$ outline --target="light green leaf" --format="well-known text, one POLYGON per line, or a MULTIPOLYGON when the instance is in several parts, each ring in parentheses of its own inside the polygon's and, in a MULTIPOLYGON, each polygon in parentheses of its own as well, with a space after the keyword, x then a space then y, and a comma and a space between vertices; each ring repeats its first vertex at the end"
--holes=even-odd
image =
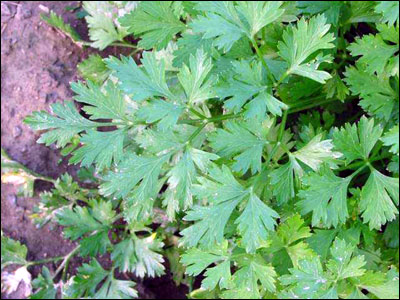
POLYGON ((297 203, 303 215, 313 211, 312 220, 313 226, 323 225, 323 226, 328 228, 332 226, 336 227, 340 224, 345 223, 348 217, 347 200, 347 191, 352 177, 342 178, 338 177, 331 171, 329 167, 324 167, 319 174, 315 173, 311 173, 307 176, 303 178, 303 184, 309 188, 299 191, 298 195, 302 200, 297 203))
POLYGON ((192 148, 190 148, 184 152, 178 163, 168 172, 167 176, 169 177, 167 182, 169 186, 166 192, 165 201, 167 208, 167 214, 171 220, 175 218, 175 213, 181 210, 186 210, 192 207, 193 204, 192 185, 195 180, 197 173, 195 166, 204 172, 207 172, 207 168, 210 164, 212 160, 218 159, 217 155, 192 148))
POLYGON ((364 115, 360 120, 358 124, 349 125, 351 123, 346 123, 344 127, 340 129, 335 129, 333 136, 333 142, 335 149, 339 151, 344 154, 347 163, 351 162, 358 159, 368 159, 371 152, 375 145, 381 137, 383 130, 380 125, 375 125, 374 119, 367 119, 364 115))
POLYGON ((365 269, 362 269, 366 263, 363 256, 354 256, 354 252, 355 248, 353 245, 347 243, 343 240, 336 238, 331 249, 331 253, 332 257, 327 263, 327 269, 335 275, 336 280, 342 280, 348 278, 352 278, 361 276, 365 273, 365 269))
POLYGON ((26 258, 27 254, 27 250, 26 246, 17 241, 14 240, 5 236, 4 235, 2 231, 1 232, 1 269, 2 269, 9 265, 15 264, 20 265, 24 265, 27 263, 26 258))
POLYGON ((139 47, 147 50, 152 48, 159 49, 164 49, 175 36, 177 34, 186 28, 185 24, 180 21, 180 17, 176 12, 173 1, 142 1, 134 11, 119 19, 122 25, 123 26, 128 28, 129 32, 134 34, 135 37, 140 37, 141 39, 138 44, 139 47))
POLYGON ((280 217, 274 210, 270 208, 258 198, 258 196, 251 192, 248 202, 244 210, 240 216, 235 222, 238 226, 238 231, 242 236, 242 241, 243 245, 248 253, 254 253, 268 237, 268 231, 273 231, 276 224, 275 219, 280 217))
POLYGON ((381 139, 385 146, 390 147, 390 152, 391 152, 398 155, 399 153, 399 125, 396 125, 385 134, 381 139))
POLYGON ((99 86, 89 81, 88 81, 86 85, 81 82, 71 83, 71 89, 77 94, 74 98, 76 101, 90 105, 84 106, 83 110, 90 115, 90 119, 94 120, 99 119, 110 119, 124 121, 128 119, 126 112, 126 104, 122 93, 114 84, 109 81, 104 87, 103 89, 99 86))
POLYGON ((399 2, 397 1, 378 1, 377 0, 378 4, 375 8, 376 13, 381 13, 383 16, 383 20, 392 26, 396 23, 398 26, 399 22, 399 2))
POLYGON ((355 67, 350 67, 346 69, 345 76, 346 76, 345 81, 348 85, 353 95, 359 95, 362 99, 359 104, 365 111, 379 119, 382 119, 388 121, 391 117, 397 105, 398 108, 399 97, 397 92, 393 89, 387 76, 377 76, 367 73, 363 68, 363 67, 359 65, 355 67))
POLYGON ((311 61, 307 60, 311 55, 323 49, 329 49, 335 46, 331 43, 334 39, 333 33, 328 33, 330 25, 326 23, 326 19, 323 14, 312 17, 308 22, 303 18, 297 22, 297 27, 288 27, 283 34, 283 41, 278 42, 279 55, 289 64, 287 74, 296 74, 307 77, 322 83, 331 77, 328 72, 316 70, 320 63, 326 59, 319 61, 318 56, 316 61, 311 61))
POLYGON ((227 82, 223 82, 217 89, 217 93, 220 98, 230 98, 224 102, 224 106, 229 109, 234 111, 235 113, 239 113, 244 105, 247 103, 245 114, 245 118, 250 119, 257 117, 261 119, 264 118, 267 111, 275 115, 282 116, 282 111, 288 108, 285 104, 274 97, 270 88, 266 84, 266 79, 263 73, 262 64, 258 62, 251 63, 244 61, 232 61, 234 73, 228 80, 227 82))
POLYGON ((110 72, 105 63, 100 55, 96 54, 92 54, 86 59, 77 65, 78 72, 85 80, 93 82, 99 85, 103 84, 105 80, 110 76, 110 72))
POLYGON ((147 106, 142 106, 137 113, 137 117, 139 120, 143 120, 147 123, 151 123, 158 122, 156 127, 162 131, 165 131, 173 127, 177 122, 181 114, 183 113, 184 109, 183 107, 163 100, 154 100, 149 102, 147 106))
POLYGON ((208 76, 213 67, 211 60, 202 49, 199 49, 194 56, 190 55, 189 61, 189 65, 183 65, 179 72, 177 76, 179 81, 184 89, 186 96, 188 104, 201 104, 206 100, 215 97, 215 94, 212 87, 216 80, 216 78, 212 76, 208 76))
POLYGON ((101 123, 94 122, 86 119, 80 115, 72 101, 65 101, 64 104, 60 103, 55 103, 51 106, 54 116, 45 111, 33 112, 32 115, 25 118, 24 122, 30 126, 33 130, 42 130, 53 129, 50 131, 43 133, 37 142, 46 144, 48 146, 56 142, 57 147, 65 147, 76 134, 89 129, 94 129, 101 126, 101 123))
POLYGON ((127 30, 119 25, 115 22, 118 16, 114 11, 118 11, 117 3, 113 2, 94 1, 84 1, 83 4, 83 9, 87 12, 87 16, 85 18, 89 28, 89 36, 92 42, 91 46, 100 50, 103 50, 112 43, 116 41, 122 41, 124 37, 128 34, 127 30))
POLYGON ((95 164, 97 170, 101 171, 110 167, 112 163, 117 164, 121 159, 123 155, 123 148, 126 132, 123 130, 119 130, 104 132, 89 130, 86 134, 82 135, 80 142, 84 145, 73 152, 69 162, 73 164, 81 163, 81 167, 89 167, 93 164, 95 164))
POLYGON ((385 70, 386 64, 387 66, 389 60, 395 53, 399 51, 399 45, 391 45, 385 42, 381 35, 377 34, 378 35, 365 35, 361 38, 357 38, 348 48, 354 57, 360 56, 362 57, 358 59, 358 63, 366 65, 365 70, 369 73, 373 73, 382 74, 385 70), (379 59, 375 58, 379 57, 379 59))
POLYGON ((195 223, 181 232, 182 236, 181 240, 181 244, 190 247, 194 247, 199 244, 206 248, 211 248, 217 244, 222 243, 224 235, 224 229, 233 211, 237 205, 249 193, 236 180, 226 166, 222 166, 222 170, 214 166, 210 171, 209 177, 213 180, 205 179, 200 181, 204 186, 205 192, 202 192, 203 196, 207 197, 209 202, 214 203, 208 206, 195 206, 184 218, 185 221, 195 221, 195 223))
POLYGON ((191 23, 191 27, 195 33, 203 33, 203 39, 213 38, 215 46, 227 52, 232 48, 233 44, 241 38, 247 36, 250 40, 262 28, 278 19, 285 11, 279 7, 283 4, 279 1, 239 2, 235 3, 230 1, 222 1, 218 2, 212 1, 198 1, 195 9, 205 12, 205 16, 200 15, 191 23))
POLYGON ((360 208, 364 222, 369 224, 370 230, 375 229, 379 230, 384 224, 395 219, 398 212, 397 206, 399 205, 399 178, 394 178, 383 175, 377 170, 373 169, 371 175, 362 189, 361 193, 360 208))
POLYGON ((131 154, 126 156, 116 167, 115 171, 110 171, 104 178, 104 182, 100 187, 100 193, 106 196, 112 196, 119 198, 127 196, 135 187, 137 184, 141 192, 144 199, 153 197, 157 194, 158 178, 161 172, 162 165, 169 159, 169 154, 151 157, 139 156, 135 154, 131 154))
POLYGON ((140 101, 154 97, 164 97, 170 100, 176 99, 171 92, 166 82, 165 73, 165 64, 164 60, 157 61, 154 52, 144 52, 141 62, 143 67, 139 67, 131 57, 122 57, 120 61, 117 58, 113 57, 106 59, 106 63, 109 68, 114 71, 120 82, 121 88, 127 93, 132 95, 133 100, 140 101))
POLYGON ((250 168, 253 175, 261 170, 261 164, 262 154, 264 147, 268 142, 259 127, 258 129, 251 127, 251 122, 240 122, 230 121, 225 124, 225 129, 218 129, 214 134, 210 135, 209 139, 211 147, 216 151, 218 155, 225 157, 234 157, 235 162, 232 169, 235 171, 246 173, 250 168))

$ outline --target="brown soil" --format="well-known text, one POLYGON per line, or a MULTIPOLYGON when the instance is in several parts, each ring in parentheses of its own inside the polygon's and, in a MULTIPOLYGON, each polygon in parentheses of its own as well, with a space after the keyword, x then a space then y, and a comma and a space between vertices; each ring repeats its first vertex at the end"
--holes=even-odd
MULTIPOLYGON (((49 110, 49 104, 71 98, 72 94, 68 83, 77 79, 76 70, 77 64, 88 55, 89 50, 81 49, 68 38, 57 32, 40 19, 40 4, 60 14, 85 37, 85 26, 82 21, 76 20, 74 14, 65 11, 65 6, 77 4, 73 1, 60 2, 56 1, 2 1, 1 6, 1 147, 7 151, 12 158, 38 173, 55 178, 66 172, 74 174, 76 168, 68 166, 65 162, 59 163, 60 155, 57 149, 37 144, 38 135, 23 123, 23 119, 34 111, 41 110, 49 110)), ((67 254, 75 247, 72 243, 63 239, 60 228, 51 229, 47 227, 39 229, 34 226, 29 217, 33 207, 38 201, 38 197, 29 198, 17 197, 15 187, 1 183, 1 229, 6 235, 18 240, 29 248, 28 259, 35 260, 67 254)), ((137 285, 142 298, 185 298, 185 288, 177 289, 168 275, 154 281, 147 280, 137 285)), ((79 259, 70 264, 72 273, 81 263, 79 259)), ((38 182, 36 190, 42 190, 49 187, 38 182)), ((16 293, 8 298, 19 299, 21 294, 16 293)), ((34 276, 39 272, 39 268, 30 269, 34 276)), ((108 49, 107 53, 117 54, 115 49, 108 49)), ((57 265, 49 264, 49 269, 54 271, 57 265)))

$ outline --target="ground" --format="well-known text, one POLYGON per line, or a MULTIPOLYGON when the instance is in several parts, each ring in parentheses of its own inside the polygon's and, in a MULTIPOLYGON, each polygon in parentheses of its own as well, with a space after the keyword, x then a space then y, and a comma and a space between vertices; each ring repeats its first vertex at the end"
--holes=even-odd
MULTIPOLYGON (((37 144, 38 135, 23 123, 23 119, 34 111, 41 110, 48 110, 51 103, 71 99, 72 94, 68 83, 77 79, 76 65, 83 59, 88 56, 88 52, 93 50, 83 49, 74 44, 71 40, 51 28, 39 18, 44 6, 53 10, 74 26, 85 37, 85 26, 82 21, 75 19, 74 14, 66 11, 65 6, 76 4, 72 1, 61 2, 55 1, 21 2, 2 1, 1 6, 1 147, 7 151, 12 158, 38 173, 55 178, 64 172, 75 173, 76 168, 68 166, 65 162, 59 163, 60 156, 57 149, 37 144)), ((1 183, 1 228, 6 235, 18 240, 29 248, 28 260, 38 260, 48 257, 64 255, 75 247, 72 243, 63 239, 60 228, 53 229, 46 227, 39 229, 34 226, 29 217, 38 198, 18 197, 13 186, 1 183)), ((147 280, 137 285, 142 298, 184 298, 185 288, 176 289, 172 280, 168 273, 163 279, 147 280)), ((39 182, 35 187, 36 192, 50 187, 39 182)), ((75 259, 70 268, 72 272, 81 262, 75 259)), ((48 264, 49 270, 55 270, 56 265, 48 264)), ((21 290, 10 298, 19 298, 21 290)), ((119 50, 107 49, 108 54, 119 50)), ((33 275, 37 274, 38 269, 32 269, 33 275)))

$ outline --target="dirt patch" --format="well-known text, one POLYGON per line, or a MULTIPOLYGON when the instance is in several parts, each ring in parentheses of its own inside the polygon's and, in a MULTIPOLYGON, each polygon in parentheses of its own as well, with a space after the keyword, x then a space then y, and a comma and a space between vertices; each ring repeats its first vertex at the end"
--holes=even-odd
MULTIPOLYGON (((77 4, 73 1, 60 2, 56 1, 23 2, 3 1, 1 5, 1 147, 7 151, 10 157, 38 173, 55 178, 66 172, 74 174, 77 168, 66 165, 65 161, 59 162, 61 157, 58 150, 52 147, 36 144, 39 135, 23 123, 23 119, 34 111, 41 110, 48 110, 51 103, 64 101, 73 97, 68 83, 77 79, 76 68, 77 64, 95 50, 81 49, 70 40, 51 28, 40 19, 40 4, 60 14, 84 37, 86 36, 86 27, 82 21, 76 19, 73 13, 66 12, 65 6, 77 4)), ((64 255, 75 247, 72 243, 63 239, 61 229, 46 227, 39 229, 34 226, 29 217, 33 207, 38 201, 37 197, 30 198, 18 197, 14 186, 1 184, 1 228, 6 235, 18 240, 29 248, 28 256, 29 260, 37 260, 49 257, 64 255)), ((177 289, 169 274, 161 278, 137 283, 142 298, 171 298, 179 299, 185 297, 186 288, 177 289)), ((117 55, 118 49, 112 48, 102 53, 102 57, 110 54, 117 55)), ((70 268, 72 272, 82 261, 78 259, 71 263, 70 268)), ((35 189, 43 190, 45 186, 39 182, 35 189)), ((50 271, 56 270, 56 265, 48 264, 50 271)), ((40 268, 31 269, 34 276, 39 272, 40 268)), ((17 293, 8 298, 21 298, 17 293)))

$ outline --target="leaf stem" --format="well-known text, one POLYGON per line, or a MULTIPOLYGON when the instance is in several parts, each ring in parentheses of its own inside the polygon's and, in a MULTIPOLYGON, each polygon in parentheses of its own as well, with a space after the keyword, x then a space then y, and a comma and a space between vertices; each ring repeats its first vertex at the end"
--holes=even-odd
POLYGON ((114 42, 109 45, 112 46, 125 47, 135 49, 138 51, 142 50, 141 49, 134 45, 124 41, 122 42, 114 42))
POLYGON ((238 114, 226 114, 228 115, 223 115, 211 118, 207 118, 208 123, 221 121, 231 119, 238 118, 242 115, 238 114))
POLYGON ((284 132, 286 125, 289 112, 288 110, 285 110, 283 115, 279 130, 278 136, 276 144, 269 154, 267 158, 265 163, 266 165, 270 163, 271 160, 280 146, 281 146, 281 142, 284 134, 284 132))
POLYGON ((272 82, 274 85, 276 82, 276 81, 273 75, 264 58, 262 53, 257 44, 257 43, 253 37, 251 40, 251 41, 254 48, 256 52, 256 53, 260 60, 263 65, 267 71, 267 75, 268 77, 272 82))
POLYGON ((205 127, 208 123, 209 122, 204 122, 201 126, 197 128, 195 132, 190 136, 187 142, 187 144, 190 144, 196 137, 205 127))
POLYGON ((282 75, 278 81, 278 83, 277 81, 274 85, 276 89, 287 77, 290 73, 288 69, 283 75, 282 73, 282 75))
POLYGON ((45 259, 34 261, 30 261, 25 264, 25 267, 28 267, 41 264, 45 264, 46 263, 58 261, 64 259, 64 256, 60 256, 56 257, 53 257, 45 259))
MULTIPOLYGON (((302 106, 294 106, 290 108, 290 112, 291 114, 294 113, 306 110, 319 106, 333 102, 338 100, 333 98, 334 99, 327 99, 309 104, 309 105, 304 106, 304 102, 302 106)), ((325 97, 320 96, 316 98, 325 98, 325 97)), ((313 99, 314 101, 315 99, 315 98, 313 99)))
POLYGON ((81 246, 79 245, 75 248, 69 253, 65 256, 63 261, 57 269, 53 277, 53 281, 55 279, 62 270, 64 270, 63 273, 63 277, 64 275, 65 277, 64 272, 66 273, 70 259, 78 252, 81 246))
POLYGON ((23 165, 17 162, 1 162, 1 168, 7 168, 15 170, 21 170, 31 176, 37 179, 53 183, 53 184, 57 181, 52 178, 45 176, 39 174, 29 169, 23 165))
POLYGON ((197 111, 191 107, 189 107, 189 111, 196 115, 197 116, 202 120, 207 119, 207 117, 197 111))

